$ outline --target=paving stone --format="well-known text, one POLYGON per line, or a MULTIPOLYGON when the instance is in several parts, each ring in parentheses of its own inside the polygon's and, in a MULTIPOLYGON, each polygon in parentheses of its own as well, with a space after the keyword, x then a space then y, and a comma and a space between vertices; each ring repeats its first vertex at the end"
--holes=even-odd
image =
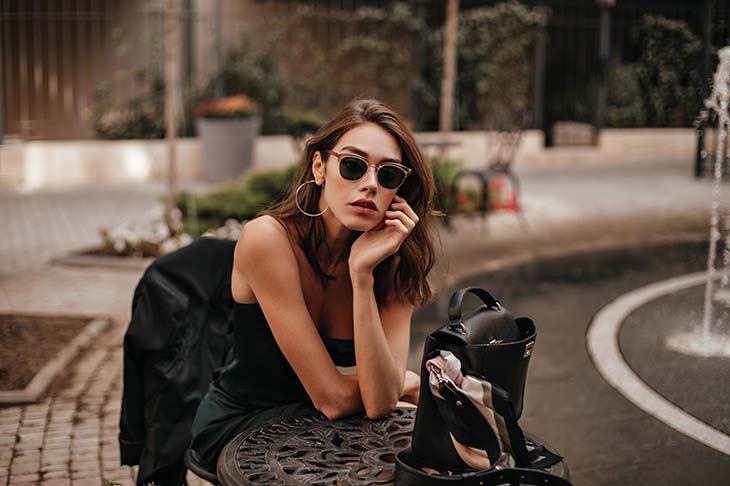
POLYGON ((46 423, 40 424, 34 424, 29 426, 21 425, 17 431, 18 435, 24 435, 43 434, 46 428, 46 423))
POLYGON ((35 425, 44 426, 47 420, 48 412, 44 411, 45 412, 40 412, 30 413, 26 412, 23 416, 21 421, 21 425, 25 427, 29 427, 35 425))
POLYGON ((71 436, 73 429, 73 425, 70 420, 69 422, 54 424, 48 426, 45 432, 45 436, 48 437, 71 436))
POLYGON ((46 473, 64 471, 68 471, 69 461, 58 461, 60 462, 46 463, 41 463, 40 472, 45 474, 46 473))
POLYGON ((41 464, 58 464, 67 463, 70 459, 70 452, 68 449, 64 449, 44 448, 42 451, 41 460, 41 464))
POLYGON ((0 436, 0 448, 7 447, 11 447, 15 444, 16 440, 16 436, 14 434, 12 435, 6 434, 8 435, 4 435, 0 436))
POLYGON ((103 484, 101 476, 97 475, 98 476, 86 477, 87 476, 81 477, 82 476, 76 477, 77 476, 72 477, 72 482, 73 486, 98 486, 103 484))
POLYGON ((39 470, 39 462, 31 463, 16 463, 14 460, 11 464, 10 469, 11 475, 20 475, 33 473, 37 473, 39 470))
POLYGON ((41 453, 40 448, 36 450, 31 450, 19 451, 14 457, 12 462, 22 464, 29 463, 39 463, 40 461, 41 453))
POLYGON ((44 480, 47 479, 66 479, 70 478, 70 473, 68 469, 63 470, 57 470, 41 471, 41 476, 44 480))
POLYGON ((50 478, 46 479, 44 476, 44 479, 41 481, 40 486, 71 486, 71 484, 70 479, 66 478, 62 479, 61 478, 57 479, 50 478))
POLYGON ((12 472, 10 475, 10 484, 14 486, 18 484, 25 483, 37 482, 40 478, 39 473, 25 473, 19 474, 12 472))
POLYGON ((7 435, 5 434, 15 435, 19 427, 18 423, 13 422, 15 423, 3 424, 5 425, 0 425, 0 435, 7 435))

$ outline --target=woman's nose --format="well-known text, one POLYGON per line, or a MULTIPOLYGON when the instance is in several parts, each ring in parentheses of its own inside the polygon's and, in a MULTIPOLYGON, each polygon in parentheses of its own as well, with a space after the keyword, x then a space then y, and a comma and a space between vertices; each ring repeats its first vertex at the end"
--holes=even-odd
POLYGON ((373 166, 369 166, 368 169, 361 179, 361 183, 363 187, 367 188, 369 190, 373 190, 377 189, 377 168, 373 166))

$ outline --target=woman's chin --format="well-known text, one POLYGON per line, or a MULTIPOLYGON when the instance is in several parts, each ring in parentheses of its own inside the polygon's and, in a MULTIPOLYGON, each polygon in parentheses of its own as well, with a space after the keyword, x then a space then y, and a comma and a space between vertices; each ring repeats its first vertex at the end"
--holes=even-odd
POLYGON ((378 224, 376 222, 358 221, 349 221, 344 224, 349 230, 360 232, 365 232, 370 230, 378 224))

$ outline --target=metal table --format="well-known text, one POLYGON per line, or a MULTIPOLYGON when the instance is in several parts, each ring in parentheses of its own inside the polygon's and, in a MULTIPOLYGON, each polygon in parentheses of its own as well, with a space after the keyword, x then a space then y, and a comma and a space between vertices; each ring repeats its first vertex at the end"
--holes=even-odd
MULTIPOLYGON (((332 421, 321 415, 281 419, 266 423, 236 436, 222 451, 218 469, 218 478, 222 486, 255 486, 302 485, 311 484, 339 486, 380 485, 394 485, 395 455, 401 450, 410 446, 416 412, 416 408, 398 408, 389 416, 380 420, 369 420, 361 416, 332 421)), ((548 472, 563 477, 568 477, 567 466, 562 462, 551 467, 548 472)))

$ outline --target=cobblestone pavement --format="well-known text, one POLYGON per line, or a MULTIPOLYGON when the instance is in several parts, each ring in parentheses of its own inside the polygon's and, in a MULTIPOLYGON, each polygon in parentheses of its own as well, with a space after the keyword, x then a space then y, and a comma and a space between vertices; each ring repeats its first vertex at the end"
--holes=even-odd
MULTIPOLYGON (((122 380, 122 338, 130 316, 131 295, 142 271, 93 268, 78 269, 46 264, 48 259, 98 243, 98 227, 137 217, 152 206, 164 188, 158 184, 136 187, 96 187, 23 194, 0 190, 0 211, 7 228, 6 237, 0 240, 0 312, 100 315, 111 315, 114 325, 67 370, 67 376, 58 381, 40 404, 0 408, 0 485, 59 485, 101 486, 107 479, 127 486, 134 483, 135 469, 119 466, 117 438, 122 380)), ((709 182, 692 180, 688 167, 671 166, 664 168, 569 168, 558 171, 543 170, 524 174, 523 182, 528 230, 520 227, 512 214, 491 220, 486 231, 478 221, 457 224, 454 232, 441 235, 452 265, 446 273, 473 266, 475 261, 542 246, 588 238, 695 230, 705 230, 709 203, 709 182)), ((189 474, 190 483, 199 486, 203 482, 189 474)))

